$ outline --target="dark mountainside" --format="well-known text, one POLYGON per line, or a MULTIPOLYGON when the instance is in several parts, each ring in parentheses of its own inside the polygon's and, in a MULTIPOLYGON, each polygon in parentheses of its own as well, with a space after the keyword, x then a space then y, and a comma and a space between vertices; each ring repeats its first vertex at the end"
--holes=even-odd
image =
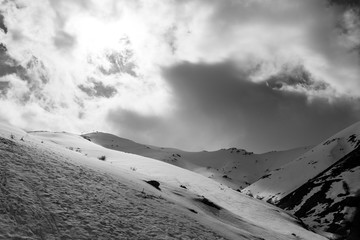
POLYGON ((279 201, 278 206, 292 213, 303 220, 306 224, 319 229, 337 234, 342 237, 352 237, 349 239, 358 239, 359 233, 358 227, 360 222, 359 209, 360 211, 360 192, 353 193, 348 190, 353 186, 358 186, 358 181, 350 181, 360 175, 360 147, 357 148, 321 173, 306 183, 296 190, 279 201), (356 215, 354 216, 355 211, 356 215))

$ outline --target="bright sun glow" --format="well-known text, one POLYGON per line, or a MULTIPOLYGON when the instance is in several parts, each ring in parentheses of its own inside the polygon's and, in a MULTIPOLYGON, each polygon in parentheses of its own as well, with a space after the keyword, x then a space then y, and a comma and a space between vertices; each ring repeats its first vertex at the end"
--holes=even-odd
POLYGON ((67 24, 69 31, 78 36, 78 46, 79 50, 85 51, 89 53, 98 53, 106 49, 112 49, 117 47, 119 43, 120 38, 124 37, 125 33, 116 23, 103 22, 96 18, 89 16, 74 16, 67 24))

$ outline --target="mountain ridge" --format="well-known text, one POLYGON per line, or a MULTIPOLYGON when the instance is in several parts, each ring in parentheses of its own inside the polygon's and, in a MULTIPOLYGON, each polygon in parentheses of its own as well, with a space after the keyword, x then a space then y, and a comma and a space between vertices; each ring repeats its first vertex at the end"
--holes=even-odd
POLYGON ((241 149, 235 148, 221 149, 214 151, 188 152, 178 149, 153 146, 139 143, 107 133, 94 132, 81 135, 84 138, 107 148, 119 151, 127 152, 156 159, 168 163, 196 172, 213 179, 236 190, 241 190, 265 174, 272 169, 275 169, 306 151, 310 147, 301 147, 292 149, 285 151, 273 151, 261 154, 257 154, 241 149))

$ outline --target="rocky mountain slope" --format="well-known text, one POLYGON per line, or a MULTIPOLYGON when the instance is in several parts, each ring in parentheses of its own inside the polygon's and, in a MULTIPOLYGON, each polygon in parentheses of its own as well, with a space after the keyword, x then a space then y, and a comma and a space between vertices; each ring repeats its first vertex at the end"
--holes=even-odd
POLYGON ((360 122, 358 122, 327 139, 318 145, 292 161, 274 170, 263 176, 258 180, 243 190, 243 192, 251 195, 257 198, 275 203, 301 186, 309 180, 313 178, 328 168, 355 149, 360 145, 360 122))
POLYGON ((351 231, 357 231, 355 226, 360 223, 355 221, 355 215, 360 209, 360 146, 315 177, 311 179, 299 188, 279 201, 278 206, 294 214, 301 219, 308 225, 314 228, 344 236, 349 235, 351 231))
POLYGON ((293 161, 285 165, 279 169, 264 176, 258 181, 243 190, 243 192, 253 196, 273 203, 302 219, 304 223, 313 228, 319 230, 334 233, 337 238, 342 239, 348 237, 357 238, 351 236, 359 236, 357 224, 359 224, 360 196, 360 123, 356 123, 331 137, 293 161))

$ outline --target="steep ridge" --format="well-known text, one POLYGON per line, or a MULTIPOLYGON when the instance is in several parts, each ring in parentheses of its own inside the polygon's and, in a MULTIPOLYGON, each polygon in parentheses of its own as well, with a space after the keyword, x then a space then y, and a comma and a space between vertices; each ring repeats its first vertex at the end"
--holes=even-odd
POLYGON ((331 137, 294 160, 283 166, 270 172, 243 190, 244 193, 269 202, 276 203, 283 198, 301 186, 309 180, 313 178, 331 166, 345 156, 350 153, 360 145, 360 121, 343 130, 331 137))
POLYGON ((283 165, 294 159, 310 149, 310 147, 304 147, 293 149, 286 151, 276 151, 260 154, 256 154, 242 149, 232 148, 215 151, 188 152, 177 149, 152 146, 138 143, 106 133, 94 132, 82 136, 86 139, 107 148, 115 150, 134 154, 155 159, 190 170, 217 181, 236 190, 240 190, 246 187, 264 175, 271 171, 279 168, 283 165))
POLYGON ((351 231, 356 231, 355 224, 358 224, 355 215, 360 209, 360 147, 357 147, 356 149, 344 157, 324 171, 291 193, 280 200, 276 205, 292 213, 303 220, 306 224, 316 229, 334 233, 340 236, 345 236, 349 235, 351 231))

